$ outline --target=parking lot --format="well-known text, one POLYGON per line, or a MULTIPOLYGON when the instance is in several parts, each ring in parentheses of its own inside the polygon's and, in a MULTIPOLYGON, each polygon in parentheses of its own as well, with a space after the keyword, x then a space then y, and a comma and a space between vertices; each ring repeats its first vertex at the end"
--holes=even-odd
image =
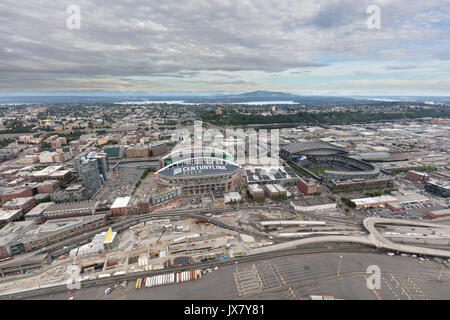
POLYGON ((401 219, 409 219, 428 220, 432 219, 424 213, 426 212, 436 210, 446 209, 444 207, 431 203, 415 203, 411 204, 403 205, 404 210, 398 211, 394 211, 388 208, 383 207, 381 208, 369 208, 361 210, 361 212, 368 217, 396 218, 401 219))
POLYGON ((131 168, 120 168, 118 173, 113 173, 110 178, 106 180, 102 188, 96 196, 95 199, 108 200, 113 200, 119 197, 130 196, 133 190, 135 185, 143 171, 143 169, 131 168))
POLYGON ((105 291, 109 286, 105 285, 82 289, 75 292, 68 291, 39 297, 36 299, 64 299, 77 300, 81 299, 96 300, 151 299, 222 299, 226 300, 237 299, 295 299, 312 295, 326 295, 341 299, 398 300, 450 299, 450 276, 447 269, 442 273, 440 281, 437 280, 441 271, 440 264, 411 257, 391 256, 384 254, 343 253, 321 253, 274 258, 221 267, 216 271, 205 275, 199 280, 148 288, 135 289, 135 281, 129 281, 127 288, 119 287, 106 296, 105 291), (373 265, 379 266, 381 271, 381 288, 373 290, 368 288, 366 279, 369 275, 367 268, 373 265))

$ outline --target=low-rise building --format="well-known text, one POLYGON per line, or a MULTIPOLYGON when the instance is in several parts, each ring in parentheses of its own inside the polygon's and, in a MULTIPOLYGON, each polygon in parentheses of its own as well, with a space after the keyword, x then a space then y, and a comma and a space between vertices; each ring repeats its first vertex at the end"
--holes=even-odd
POLYGON ((166 151, 167 153, 167 147, 166 143, 158 143, 160 144, 155 144, 151 145, 150 150, 151 156, 154 157, 165 153, 166 151))
POLYGON ((2 202, 9 201, 16 198, 32 197, 35 193, 32 186, 29 186, 25 187, 16 187, 0 188, 0 201, 2 202))
POLYGON ((303 212, 316 211, 336 209, 336 202, 331 200, 331 199, 324 197, 313 197, 309 198, 302 198, 297 200, 291 201, 290 202, 291 207, 296 211, 305 211, 303 212))
POLYGON ((149 148, 145 146, 141 147, 136 147, 138 146, 134 147, 130 147, 125 150, 126 156, 128 158, 147 158, 149 155, 149 148))
POLYGON ((82 202, 61 203, 50 206, 43 211, 41 220, 44 222, 49 220, 78 217, 94 215, 96 210, 97 205, 97 201, 80 201, 82 202))
POLYGON ((214 192, 213 191, 212 197, 213 195, 214 205, 219 206, 223 206, 225 203, 225 198, 223 192, 218 191, 214 192))
POLYGON ((225 203, 235 203, 240 201, 241 199, 241 197, 239 193, 237 192, 231 192, 229 193, 225 193, 224 195, 224 199, 225 203))
POLYGON ((24 216, 26 221, 32 220, 39 224, 44 222, 43 215, 44 211, 56 204, 53 202, 44 202, 46 203, 41 203, 36 206, 33 208, 24 216))
POLYGON ((58 189, 61 183, 57 180, 47 180, 42 182, 37 185, 37 189, 38 193, 51 193, 58 189))
POLYGON ((114 202, 110 208, 110 214, 113 216, 127 216, 129 206, 131 197, 118 197, 120 198, 116 198, 114 202))
POLYGON ((249 184, 248 187, 249 194, 255 199, 258 198, 263 198, 264 200, 265 194, 264 189, 259 185, 257 184, 249 184))
POLYGON ((28 223, 33 223, 32 227, 25 232, 19 237, 15 238, 10 244, 11 252, 14 254, 18 254, 27 252, 31 252, 50 245, 55 244, 61 241, 72 238, 90 231, 106 226, 106 215, 95 215, 93 216, 81 217, 52 220, 48 221, 41 225, 36 225, 34 221, 24 221, 28 223))
POLYGON ((71 185, 64 190, 59 190, 51 194, 51 199, 52 201, 57 203, 70 202, 77 202, 86 200, 89 198, 89 194, 87 188, 86 188, 80 184, 73 184, 75 185, 71 185))
POLYGON ((430 211, 424 213, 433 219, 441 218, 445 217, 449 217, 450 215, 450 208, 446 209, 430 211))
POLYGON ((20 209, 22 212, 22 214, 25 214, 32 209, 32 208, 36 206, 36 202, 34 198, 32 197, 26 197, 22 198, 16 198, 9 201, 5 203, 2 207, 2 209, 7 210, 15 210, 20 209))
POLYGON ((427 173, 423 172, 413 171, 415 170, 411 170, 407 172, 406 177, 409 179, 413 181, 420 182, 424 182, 429 180, 430 178, 430 177, 427 173))
POLYGON ((0 210, 0 223, 9 222, 20 220, 23 216, 23 213, 21 209, 16 209, 12 210, 0 210))
POLYGON ((272 184, 265 184, 264 183, 263 188, 267 196, 270 198, 274 196, 278 196, 279 194, 279 192, 277 188, 272 184))
POLYGON ((378 177, 380 178, 366 179, 352 179, 341 181, 336 181, 331 184, 332 188, 336 190, 357 189, 361 189, 369 187, 384 186, 389 186, 393 184, 393 181, 391 177, 378 177))
POLYGON ((298 189, 306 195, 310 195, 316 193, 321 193, 323 189, 323 186, 315 180, 306 178, 305 179, 301 178, 299 178, 298 183, 298 189))
POLYGON ((357 209, 362 208, 374 207, 383 206, 387 204, 388 203, 398 202, 397 198, 387 195, 381 195, 383 196, 365 198, 353 199, 350 200, 354 203, 355 203, 357 209))

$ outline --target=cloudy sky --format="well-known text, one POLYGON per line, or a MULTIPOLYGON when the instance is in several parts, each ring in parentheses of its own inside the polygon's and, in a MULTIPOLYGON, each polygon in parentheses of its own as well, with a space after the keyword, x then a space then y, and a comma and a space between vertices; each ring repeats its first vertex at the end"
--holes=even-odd
POLYGON ((1 0, 0 5, 0 93, 23 91, 74 90, 140 91, 153 92, 176 91, 216 91, 239 92, 254 90, 270 90, 306 94, 373 94, 450 95, 450 2, 446 0, 244 0, 194 0, 188 1, 162 0, 1 0), (380 29, 368 29, 367 21, 371 14, 366 12, 368 5, 377 5, 380 9, 380 29), (69 29, 66 23, 74 21, 66 10, 71 4, 80 7, 80 29, 69 29))

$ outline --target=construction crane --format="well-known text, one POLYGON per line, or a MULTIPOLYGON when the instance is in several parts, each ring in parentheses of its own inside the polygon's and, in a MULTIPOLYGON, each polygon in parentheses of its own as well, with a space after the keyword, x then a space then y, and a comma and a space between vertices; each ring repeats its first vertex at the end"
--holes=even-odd
POLYGON ((157 244, 161 244, 161 241, 160 240, 163 234, 165 233, 166 229, 163 225, 162 230, 162 232, 159 237, 156 243, 157 244))

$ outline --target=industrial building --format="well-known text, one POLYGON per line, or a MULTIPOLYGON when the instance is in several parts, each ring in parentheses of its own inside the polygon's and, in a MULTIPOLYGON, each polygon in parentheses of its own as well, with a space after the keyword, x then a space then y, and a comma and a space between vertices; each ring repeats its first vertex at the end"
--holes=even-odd
POLYGON ((311 211, 332 210, 336 209, 336 202, 331 200, 331 199, 324 197, 313 197, 309 198, 302 198, 297 200, 291 201, 290 202, 291 207, 296 211, 304 211, 306 212, 311 211))
POLYGON ((426 202, 430 200, 429 198, 421 194, 417 193, 409 193, 405 194, 395 194, 395 198, 397 198, 399 204, 403 205, 415 203, 426 202))
POLYGON ((316 193, 321 193, 323 190, 323 186, 315 180, 306 178, 305 179, 301 178, 299 178, 298 185, 298 189, 306 195, 310 195, 316 193))
POLYGON ((383 196, 365 198, 355 199, 351 199, 351 201, 355 203, 357 209, 362 208, 364 208, 382 206, 386 205, 388 203, 398 202, 397 198, 394 197, 389 195, 381 195, 383 196))
POLYGON ((450 208, 447 209, 437 210, 425 212, 425 214, 432 218, 433 219, 441 218, 445 217, 449 217, 450 215, 450 208))

